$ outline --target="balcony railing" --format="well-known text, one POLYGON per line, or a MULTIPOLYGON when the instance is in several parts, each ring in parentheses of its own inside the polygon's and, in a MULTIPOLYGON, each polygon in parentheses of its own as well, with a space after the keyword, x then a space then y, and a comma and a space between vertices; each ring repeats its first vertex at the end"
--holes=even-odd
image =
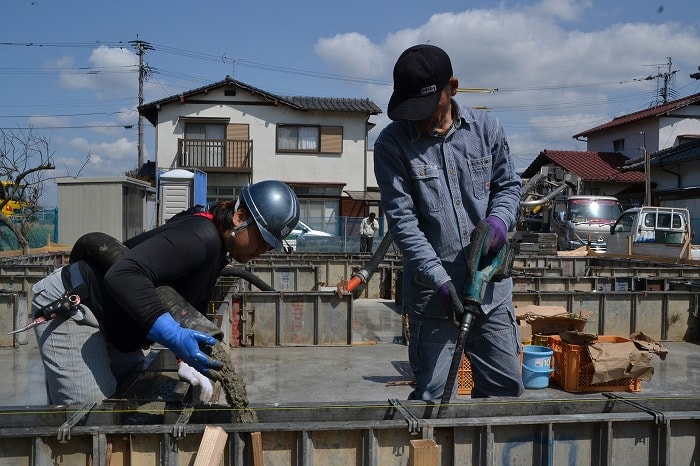
POLYGON ((250 172, 252 168, 253 146, 253 140, 222 140, 200 139, 178 139, 178 166, 185 168, 197 168, 208 171, 250 172))

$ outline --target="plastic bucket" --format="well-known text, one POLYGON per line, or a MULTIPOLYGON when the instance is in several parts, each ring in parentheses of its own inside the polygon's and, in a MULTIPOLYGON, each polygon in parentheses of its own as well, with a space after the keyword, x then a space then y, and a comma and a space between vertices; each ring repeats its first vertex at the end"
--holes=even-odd
POLYGON ((553 350, 547 347, 534 345, 525 345, 523 348, 522 372, 523 384, 526 389, 540 389, 548 387, 550 375, 554 370, 552 367, 552 362, 553 350))

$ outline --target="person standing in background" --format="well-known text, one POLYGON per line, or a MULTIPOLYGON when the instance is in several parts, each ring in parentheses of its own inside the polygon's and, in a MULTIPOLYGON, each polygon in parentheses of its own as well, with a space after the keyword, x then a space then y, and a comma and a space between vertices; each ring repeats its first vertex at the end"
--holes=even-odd
POLYGON ((374 212, 371 212, 368 217, 363 219, 360 226, 360 252, 372 252, 373 243, 373 239, 379 229, 379 225, 374 212))

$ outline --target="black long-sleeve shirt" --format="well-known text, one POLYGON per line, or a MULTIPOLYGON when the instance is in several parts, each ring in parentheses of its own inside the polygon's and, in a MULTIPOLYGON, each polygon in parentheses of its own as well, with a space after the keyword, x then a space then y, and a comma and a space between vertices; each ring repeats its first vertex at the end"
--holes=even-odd
POLYGON ((103 279, 107 295, 103 301, 102 325, 109 341, 120 351, 133 351, 148 345, 147 335, 155 320, 167 309, 155 292, 160 285, 169 285, 200 312, 205 313, 218 276, 226 263, 226 253, 221 235, 215 225, 207 218, 195 215, 188 215, 170 221, 161 226, 130 239, 124 243, 130 249, 108 269, 103 279))

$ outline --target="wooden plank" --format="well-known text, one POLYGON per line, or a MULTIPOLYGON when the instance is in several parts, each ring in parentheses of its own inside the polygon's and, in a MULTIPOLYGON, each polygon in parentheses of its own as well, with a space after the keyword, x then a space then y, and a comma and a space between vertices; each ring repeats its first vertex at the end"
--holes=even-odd
POLYGON ((253 466, 264 466, 261 432, 251 432, 251 444, 253 455, 253 466))
POLYGON ((220 426, 206 426, 194 464, 194 466, 208 466, 221 464, 223 459, 223 455, 227 440, 228 435, 220 426))
POLYGON ((432 439, 418 439, 414 440, 410 440, 409 466, 439 466, 439 449, 437 443, 432 439))
POLYGON ((160 438, 158 435, 138 433, 140 434, 134 434, 129 437, 130 452, 129 463, 122 463, 125 464, 129 464, 132 466, 143 466, 160 464, 160 438))

